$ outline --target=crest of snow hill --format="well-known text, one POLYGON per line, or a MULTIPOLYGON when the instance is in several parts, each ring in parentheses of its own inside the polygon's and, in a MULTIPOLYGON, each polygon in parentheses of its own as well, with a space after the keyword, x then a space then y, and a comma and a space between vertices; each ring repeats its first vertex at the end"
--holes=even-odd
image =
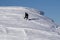
POLYGON ((60 40, 60 26, 55 23, 52 19, 45 16, 44 17, 44 12, 42 11, 37 10, 37 9, 25 7, 0 7, 0 40, 60 40), (26 12, 29 16, 28 15, 28 20, 24 19, 25 15, 26 12))

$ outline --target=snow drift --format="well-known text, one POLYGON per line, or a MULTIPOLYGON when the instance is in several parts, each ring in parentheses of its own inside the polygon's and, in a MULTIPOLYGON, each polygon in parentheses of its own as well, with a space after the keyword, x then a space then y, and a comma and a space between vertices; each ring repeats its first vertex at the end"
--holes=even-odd
POLYGON ((59 33, 60 28, 59 27, 52 19, 45 16, 44 17, 44 12, 42 11, 37 10, 32 8, 24 7, 0 7, 0 40, 60 40, 60 31, 59 33), (24 17, 25 12, 27 12, 29 15, 29 19, 32 19, 30 20, 25 20, 24 17))

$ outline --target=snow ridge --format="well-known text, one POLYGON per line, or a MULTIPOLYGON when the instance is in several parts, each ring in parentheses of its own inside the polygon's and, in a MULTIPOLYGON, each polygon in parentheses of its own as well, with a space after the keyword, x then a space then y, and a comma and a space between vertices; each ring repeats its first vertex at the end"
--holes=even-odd
POLYGON ((0 7, 0 40, 60 40, 60 26, 59 26, 51 19, 45 16, 44 17, 44 12, 42 11, 37 10, 37 9, 25 7, 0 7), (25 20, 24 17, 25 12, 27 12, 29 15, 29 19, 32 19, 30 20, 25 20))

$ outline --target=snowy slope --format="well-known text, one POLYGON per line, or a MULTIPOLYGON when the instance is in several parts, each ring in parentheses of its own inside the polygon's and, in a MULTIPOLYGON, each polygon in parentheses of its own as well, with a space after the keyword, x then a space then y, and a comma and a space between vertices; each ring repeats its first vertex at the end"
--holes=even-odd
POLYGON ((44 13, 41 13, 43 12, 32 8, 24 7, 0 7, 0 40, 60 40, 60 34, 59 30, 60 30, 59 26, 51 19, 45 16, 44 17, 44 13), (24 17, 25 12, 27 12, 29 15, 29 19, 32 19, 30 20, 25 20, 24 17))

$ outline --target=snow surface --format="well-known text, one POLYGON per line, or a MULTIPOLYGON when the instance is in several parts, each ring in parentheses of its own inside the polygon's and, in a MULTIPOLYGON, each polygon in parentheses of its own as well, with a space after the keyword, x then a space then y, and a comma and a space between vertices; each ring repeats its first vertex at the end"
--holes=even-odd
POLYGON ((52 19, 45 16, 43 15, 45 14, 40 11, 32 8, 24 7, 0 7, 0 40, 60 40, 60 26, 57 25, 52 19), (30 20, 25 20, 24 17, 25 12, 27 12, 29 15, 29 19, 32 19, 30 20))

